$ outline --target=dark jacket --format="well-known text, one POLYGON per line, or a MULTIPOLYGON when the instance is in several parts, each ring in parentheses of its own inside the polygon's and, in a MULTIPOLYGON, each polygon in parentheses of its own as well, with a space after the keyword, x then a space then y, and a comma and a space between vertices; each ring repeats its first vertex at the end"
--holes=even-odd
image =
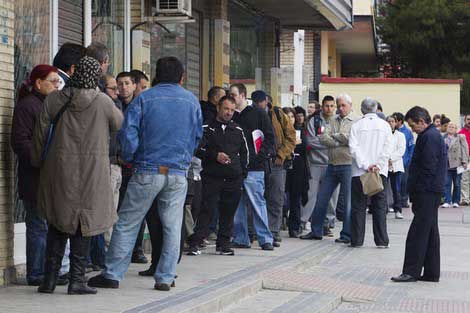
POLYGON ((235 122, 231 121, 226 125, 214 119, 208 125, 204 125, 203 139, 196 152, 196 156, 202 160, 202 177, 207 176, 232 179, 237 178, 246 177, 248 161, 248 156, 247 143, 242 128, 238 126, 235 122), (217 161, 217 156, 219 152, 223 152, 229 156, 231 160, 231 164, 222 164, 217 161), (226 126, 224 131, 223 126, 226 126))
MULTIPOLYGON (((116 132, 112 132, 110 135, 110 141, 109 152, 110 162, 113 164, 118 164, 119 147, 119 143, 117 138, 118 132, 117 130, 116 132)), ((118 98, 117 100, 113 100, 114 103, 117 108, 121 111, 122 111, 122 104, 121 102, 118 98)))
POLYGON ((38 116, 42 108, 45 97, 39 93, 33 90, 31 94, 19 101, 14 110, 12 125, 11 140, 11 146, 18 158, 18 190, 20 199, 36 204, 37 192, 39 181, 39 169, 31 166, 31 151, 33 132, 38 116))
POLYGON ((307 160, 307 141, 306 136, 307 136, 305 128, 303 127, 296 126, 295 129, 301 132, 301 143, 296 145, 294 152, 293 167, 287 170, 286 185, 286 191, 290 193, 300 193, 301 197, 302 205, 305 205, 308 201, 308 193, 309 187, 310 171, 307 160))
POLYGON ((411 162, 408 183, 408 191, 410 194, 410 198, 412 198, 413 194, 426 192, 439 193, 443 193, 445 189, 445 184, 447 172, 447 150, 443 139, 438 129, 432 124, 418 135, 411 162))
POLYGON ((248 171, 265 171, 265 165, 275 154, 275 149, 274 134, 272 124, 266 112, 258 108, 248 105, 244 110, 239 113, 234 115, 233 119, 243 130, 248 144, 249 154, 249 160, 248 171), (252 132, 258 129, 264 133, 264 139, 258 154, 256 154, 253 139, 252 132))
POLYGON ((204 124, 208 124, 209 123, 215 119, 217 114, 217 110, 216 106, 209 102, 201 100, 201 102, 200 100, 202 114, 203 118, 203 122, 204 124))

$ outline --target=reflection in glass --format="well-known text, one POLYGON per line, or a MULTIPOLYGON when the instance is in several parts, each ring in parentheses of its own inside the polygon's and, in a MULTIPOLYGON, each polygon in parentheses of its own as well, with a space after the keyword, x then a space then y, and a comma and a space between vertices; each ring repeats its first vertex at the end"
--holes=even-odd
POLYGON ((124 16, 124 0, 110 1, 112 0, 92 0, 92 41, 96 42, 100 42, 106 45, 110 51, 110 64, 108 72, 114 75, 116 75, 123 70, 124 32, 123 34, 124 16))

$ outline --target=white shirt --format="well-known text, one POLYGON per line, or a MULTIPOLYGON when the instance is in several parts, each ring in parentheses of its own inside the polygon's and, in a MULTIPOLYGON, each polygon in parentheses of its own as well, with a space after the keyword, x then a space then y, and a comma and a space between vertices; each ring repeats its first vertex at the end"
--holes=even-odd
POLYGON ((380 170, 380 174, 386 177, 388 176, 388 164, 393 146, 393 139, 391 129, 388 123, 381 119, 374 113, 370 113, 365 115, 360 119, 355 122, 352 126, 349 139, 349 147, 353 159, 352 166, 352 177, 360 176, 366 172, 371 165, 376 165, 380 170))
POLYGON ((392 162, 392 168, 389 169, 390 172, 404 172, 403 157, 404 154, 406 150, 406 139, 404 135, 404 134, 397 130, 396 129, 392 136, 393 139, 392 148, 390 159, 392 162))

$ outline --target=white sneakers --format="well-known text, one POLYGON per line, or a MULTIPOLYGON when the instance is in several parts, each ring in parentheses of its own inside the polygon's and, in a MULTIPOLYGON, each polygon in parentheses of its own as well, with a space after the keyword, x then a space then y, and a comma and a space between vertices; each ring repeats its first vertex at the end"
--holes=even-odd
POLYGON ((457 203, 453 203, 452 207, 453 206, 455 208, 459 208, 459 204, 457 203))
POLYGON ((451 207, 451 204, 447 203, 444 203, 442 206, 442 208, 447 208, 451 207))
POLYGON ((403 213, 397 212, 395 214, 395 218, 398 219, 403 219, 404 218, 402 214, 403 213))

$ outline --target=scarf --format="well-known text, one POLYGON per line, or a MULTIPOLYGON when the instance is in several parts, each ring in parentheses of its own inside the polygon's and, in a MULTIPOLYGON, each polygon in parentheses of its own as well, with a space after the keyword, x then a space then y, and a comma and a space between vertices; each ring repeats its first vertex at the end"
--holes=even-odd
POLYGON ((99 62, 93 58, 86 56, 81 59, 76 68, 70 79, 70 86, 75 88, 84 89, 96 89, 98 85, 98 81, 101 74, 101 68, 99 62))

